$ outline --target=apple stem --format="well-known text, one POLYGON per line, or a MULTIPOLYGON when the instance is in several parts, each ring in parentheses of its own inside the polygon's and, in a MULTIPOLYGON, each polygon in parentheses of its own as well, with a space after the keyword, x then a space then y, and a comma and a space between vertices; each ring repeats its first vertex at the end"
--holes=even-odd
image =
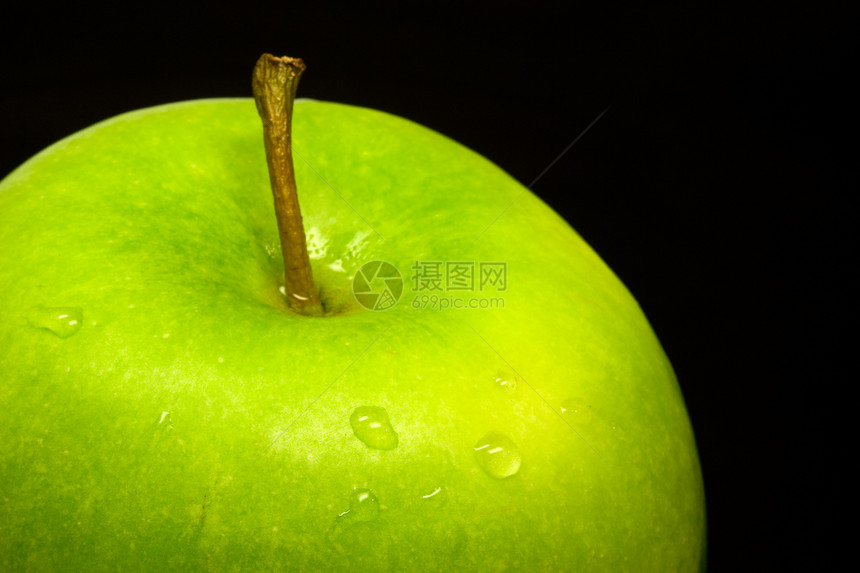
POLYGON ((314 284, 298 198, 291 148, 291 125, 293 105, 300 77, 306 66, 301 59, 263 54, 256 63, 253 73, 252 86, 258 112, 262 120, 267 161, 285 267, 285 291, 291 307, 298 313, 311 316, 319 316, 324 313, 318 292, 314 284))

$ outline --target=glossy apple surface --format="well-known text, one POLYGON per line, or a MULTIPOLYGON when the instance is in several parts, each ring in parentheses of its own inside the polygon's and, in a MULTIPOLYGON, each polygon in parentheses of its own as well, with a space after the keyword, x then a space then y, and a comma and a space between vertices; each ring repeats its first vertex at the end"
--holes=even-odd
POLYGON ((437 133, 385 113, 331 103, 297 102, 293 126, 297 179, 314 271, 325 304, 336 316, 309 319, 286 311, 281 258, 258 116, 252 100, 201 100, 147 109, 119 116, 71 136, 28 161, 0 184, 0 562, 2 570, 525 570, 698 571, 704 562, 705 527, 703 487, 693 434, 672 368, 635 300, 601 260, 559 216, 495 165, 437 133), (424 307, 411 278, 415 261, 505 262, 508 286, 467 293, 468 297, 502 299, 494 308, 440 311, 424 307), (363 263, 375 260, 389 261, 403 274, 405 289, 398 304, 382 313, 365 310, 352 297, 352 279, 363 263))

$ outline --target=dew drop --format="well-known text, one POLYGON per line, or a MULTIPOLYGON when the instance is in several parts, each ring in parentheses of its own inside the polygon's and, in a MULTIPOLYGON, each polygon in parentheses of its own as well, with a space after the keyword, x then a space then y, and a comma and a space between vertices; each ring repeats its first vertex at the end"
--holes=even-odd
POLYGON ((371 489, 365 488, 360 488, 353 491, 351 496, 349 508, 345 511, 338 515, 334 526, 330 533, 330 537, 333 539, 340 535, 344 530, 358 523, 373 521, 378 517, 380 511, 379 502, 375 494, 371 489))
POLYGON ((516 380, 512 377, 495 377, 494 382, 497 388, 512 395, 516 391, 517 385, 516 380))
POLYGON ((478 462, 487 473, 494 478, 500 479, 515 475, 520 468, 521 456, 518 447, 510 438, 500 433, 489 432, 474 445, 475 454, 478 462))
POLYGON ((379 503, 375 493, 371 490, 367 488, 362 488, 354 490, 350 503, 349 509, 338 516, 340 518, 347 518, 353 522, 367 522, 377 518, 379 513, 379 503))
POLYGON ((398 436, 392 427, 387 413, 384 408, 372 406, 362 406, 355 409, 350 418, 350 423, 356 436, 369 447, 374 449, 389 450, 398 446, 398 436))
POLYGON ((83 312, 81 308, 77 307, 37 307, 32 310, 28 316, 28 320, 31 325, 38 328, 44 328, 49 330, 62 339, 68 338, 78 332, 82 324, 83 318, 83 312))
POLYGON ((579 398, 571 398, 561 402, 560 410, 563 417, 574 427, 580 427, 588 424, 593 419, 593 411, 589 405, 579 398))
POLYGON ((158 416, 153 426, 149 449, 150 453, 163 450, 175 446, 174 428, 170 412, 166 411, 162 411, 158 416))
POLYGON ((441 486, 435 486, 426 490, 421 493, 422 504, 427 507, 441 507, 445 505, 448 499, 448 494, 447 489, 441 486))

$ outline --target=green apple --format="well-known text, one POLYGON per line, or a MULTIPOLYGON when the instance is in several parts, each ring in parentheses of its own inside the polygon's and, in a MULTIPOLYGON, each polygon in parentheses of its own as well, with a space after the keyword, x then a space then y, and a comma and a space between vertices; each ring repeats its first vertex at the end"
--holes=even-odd
POLYGON ((183 102, 127 113, 86 129, 44 150, 0 183, 0 569, 39 571, 521 570, 698 571, 705 566, 704 492, 694 438, 673 369, 637 303, 604 263, 558 215, 499 168, 477 154, 424 127, 379 111, 317 101, 297 102, 293 124, 295 168, 311 264, 326 316, 312 318, 292 311, 282 292, 284 270, 259 119, 251 98, 183 102), (449 267, 474 271, 474 284, 435 282, 431 271, 449 267), (481 281, 484 266, 503 264, 504 280, 481 281), (394 293, 376 310, 356 293, 394 293), (401 275, 402 292, 391 286, 401 275))

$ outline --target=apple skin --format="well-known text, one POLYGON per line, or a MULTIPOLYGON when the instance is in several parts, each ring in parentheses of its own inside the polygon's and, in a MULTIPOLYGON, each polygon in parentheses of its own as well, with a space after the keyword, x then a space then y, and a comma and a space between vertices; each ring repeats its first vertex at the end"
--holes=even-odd
POLYGON ((279 291, 283 272, 260 127, 252 99, 187 101, 133 112, 100 123, 51 146, 0 182, 0 559, 2 570, 530 570, 700 571, 705 563, 705 495, 693 433, 672 367, 637 303, 604 263, 558 215, 491 162, 433 131, 385 113, 333 103, 297 101, 293 123, 297 180, 314 272, 325 303, 337 316, 309 319, 289 312, 279 291), (505 261, 509 288, 477 294, 504 297, 504 308, 443 311, 414 308, 410 270, 415 261, 505 261), (403 273, 407 289, 397 306, 384 312, 365 311, 352 298, 350 282, 363 262, 388 260, 403 273), (474 447, 492 431, 507 437, 518 447, 522 465, 511 477, 496 478, 483 468, 474 447), (355 435, 349 417, 360 407, 385 409, 398 442, 390 449, 371 449, 355 435))

